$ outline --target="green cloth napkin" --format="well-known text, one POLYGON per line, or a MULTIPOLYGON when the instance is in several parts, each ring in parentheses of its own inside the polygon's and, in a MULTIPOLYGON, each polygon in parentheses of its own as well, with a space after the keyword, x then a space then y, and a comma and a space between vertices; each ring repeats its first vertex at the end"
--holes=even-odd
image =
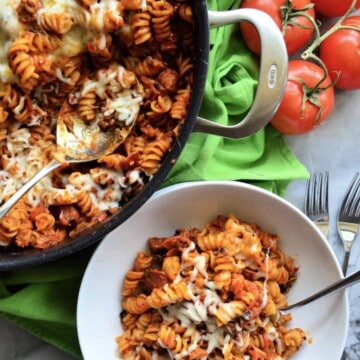
MULTIPOLYGON (((191 134, 185 147, 176 164, 163 184, 165 186, 192 180, 240 180, 252 183, 284 196, 289 180, 297 178, 303 178, 308 176, 307 170, 299 162, 284 142, 282 136, 270 125, 264 129, 251 136, 240 139, 229 139, 218 136, 195 133, 191 134)), ((211 29, 210 36, 211 51, 209 58, 209 66, 204 97, 200 112, 202 117, 224 124, 235 124, 242 120, 252 105, 256 89, 259 71, 258 60, 254 55, 250 53, 240 38, 239 24, 229 25, 211 29)), ((208 0, 209 8, 215 10, 237 9, 240 5, 241 0, 208 0)))
MULTIPOLYGON (((81 359, 81 355, 76 332, 76 302, 82 276, 93 250, 89 250, 59 261, 30 268, 2 273, 0 279, 0 315, 38 337, 81 359)), ((195 180, 242 180, 260 186, 284 196, 288 183, 294 179, 304 179, 308 177, 308 171, 296 158, 283 140, 282 136, 269 125, 254 135, 243 139, 228 139, 213 135, 195 134, 191 135, 180 157, 162 186, 167 186, 181 182, 195 180)), ((258 77, 258 61, 246 48, 240 39, 239 25, 221 27, 211 30, 211 48, 208 74, 203 102, 200 113, 201 116, 224 124, 231 124, 242 119, 252 105, 258 77)), ((209 8, 213 10, 224 10, 239 8, 240 0, 208 0, 209 8)))

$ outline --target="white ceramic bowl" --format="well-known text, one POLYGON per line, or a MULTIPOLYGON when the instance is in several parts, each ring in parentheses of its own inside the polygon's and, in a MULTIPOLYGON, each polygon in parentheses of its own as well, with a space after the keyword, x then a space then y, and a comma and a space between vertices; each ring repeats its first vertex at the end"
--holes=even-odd
MULTIPOLYGON (((219 214, 227 215, 232 213, 244 221, 256 222, 263 230, 280 235, 280 247, 288 255, 294 256, 299 267, 298 278, 288 294, 289 303, 298 301, 342 277, 342 273, 335 256, 323 235, 304 214, 288 202, 273 194, 260 188, 239 182, 218 181, 214 182, 191 182, 173 186, 158 192, 134 215, 107 236, 98 247, 88 266, 83 278, 78 299, 77 314, 78 335, 83 356, 85 360, 117 359, 115 337, 122 333, 119 317, 121 306, 120 294, 123 280, 127 271, 132 265, 137 252, 146 248, 147 239, 152 236, 172 236, 177 228, 202 227, 219 214)), ((292 311, 293 319, 291 326, 303 328, 313 339, 312 344, 304 343, 300 350, 292 359, 297 360, 339 360, 344 346, 348 328, 348 304, 345 291, 324 298, 292 311)))

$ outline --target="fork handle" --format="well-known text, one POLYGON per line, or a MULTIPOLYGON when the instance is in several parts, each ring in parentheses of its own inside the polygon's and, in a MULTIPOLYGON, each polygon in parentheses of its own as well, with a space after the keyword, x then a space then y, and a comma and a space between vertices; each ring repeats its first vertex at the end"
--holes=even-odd
POLYGON ((56 161, 57 160, 53 160, 44 167, 36 174, 31 178, 19 189, 0 207, 0 221, 9 211, 21 198, 23 196, 34 186, 44 177, 57 168, 62 164, 56 161))
POLYGON ((344 254, 344 256, 342 264, 342 271, 344 275, 344 277, 347 273, 349 263, 350 255, 350 250, 346 250, 344 254))
POLYGON ((282 311, 287 311, 300 306, 305 305, 313 301, 323 297, 339 291, 355 284, 360 281, 360 270, 357 271, 337 281, 323 289, 312 295, 298 302, 291 305, 286 306, 280 309, 282 311))
POLYGON ((329 222, 327 221, 323 221, 325 222, 317 222, 315 223, 316 225, 323 234, 324 235, 326 239, 328 239, 329 229, 329 222))

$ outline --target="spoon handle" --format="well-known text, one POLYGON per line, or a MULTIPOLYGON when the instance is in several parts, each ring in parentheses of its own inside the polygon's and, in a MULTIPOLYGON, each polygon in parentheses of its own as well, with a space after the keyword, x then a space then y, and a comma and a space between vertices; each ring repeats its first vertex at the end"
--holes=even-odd
POLYGON ((315 300, 330 294, 334 293, 350 286, 360 281, 360 269, 352 274, 349 275, 339 280, 320 291, 298 302, 288 306, 282 308, 281 311, 284 311, 307 304, 315 300))
POLYGON ((31 178, 15 193, 0 207, 0 221, 8 212, 26 193, 44 177, 57 168, 62 164, 54 160, 53 160, 44 167, 36 174, 31 178))

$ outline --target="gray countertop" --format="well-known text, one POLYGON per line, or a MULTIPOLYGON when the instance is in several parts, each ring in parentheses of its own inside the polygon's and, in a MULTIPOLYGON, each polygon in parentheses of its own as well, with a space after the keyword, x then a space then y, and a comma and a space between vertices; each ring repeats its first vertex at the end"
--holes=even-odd
MULTIPOLYGON (((336 223, 336 217, 345 192, 355 173, 360 170, 360 90, 355 91, 344 91, 336 93, 336 104, 335 109, 328 121, 319 128, 306 135, 295 137, 287 137, 287 142, 294 152, 311 173, 316 170, 329 171, 330 175, 329 190, 330 222, 329 241, 341 264, 343 256, 342 244, 337 232, 336 223)), ((360 309, 359 305, 360 295, 360 286, 356 285, 348 290, 350 309, 350 327, 345 351, 347 360, 360 360, 360 309)), ((299 208, 303 210, 305 186, 305 181, 295 181, 290 184, 287 195, 287 199, 299 208)), ((360 241, 358 236, 352 250, 348 274, 360 268, 360 241)))
MULTIPOLYGON (((336 92, 336 108, 326 123, 314 131, 305 135, 286 137, 286 141, 310 172, 317 170, 327 170, 330 174, 330 227, 329 240, 340 262, 341 262, 343 254, 342 246, 337 234, 335 218, 340 204, 347 187, 355 172, 360 171, 360 91, 336 92)), ((0 318, 0 359, 13 360, 19 359, 24 360, 70 360, 75 358, 36 338, 10 323, 0 318)), ((360 291, 360 286, 356 285, 348 290, 350 306, 350 325, 346 349, 346 359, 353 360, 360 360, 360 309, 359 305, 360 291)), ((290 184, 287 195, 287 199, 302 210, 303 208, 305 185, 305 180, 297 180, 290 184)), ((360 267, 360 240, 353 247, 350 263, 349 273, 360 267)))

